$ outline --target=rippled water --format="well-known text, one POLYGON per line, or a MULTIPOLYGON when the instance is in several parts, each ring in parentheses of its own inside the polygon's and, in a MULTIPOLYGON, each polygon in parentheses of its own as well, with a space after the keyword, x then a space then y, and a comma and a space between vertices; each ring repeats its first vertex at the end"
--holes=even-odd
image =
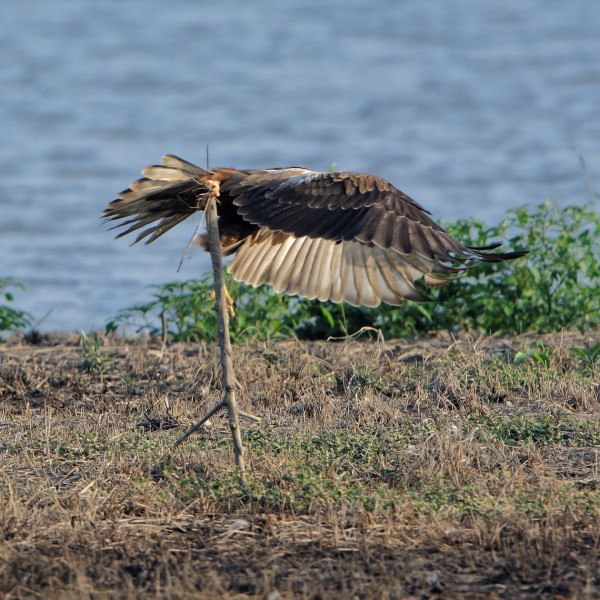
POLYGON ((184 225, 150 247, 129 247, 125 239, 115 243, 98 218, 106 203, 138 175, 139 169, 169 151, 204 164, 207 143, 212 166, 263 167, 294 165, 373 172, 387 178, 445 220, 470 215, 495 223, 513 206, 544 201, 551 196, 563 204, 587 200, 578 154, 582 154, 597 182, 600 162, 600 3, 583 0, 505 0, 498 2, 419 0, 242 1, 204 2, 32 0, 1 3, 0 19, 0 276, 11 275, 28 285, 16 302, 39 318, 51 310, 41 329, 99 328, 119 309, 148 298, 147 285, 196 276, 208 270, 210 261, 197 250, 178 275, 175 269, 196 223, 184 225))

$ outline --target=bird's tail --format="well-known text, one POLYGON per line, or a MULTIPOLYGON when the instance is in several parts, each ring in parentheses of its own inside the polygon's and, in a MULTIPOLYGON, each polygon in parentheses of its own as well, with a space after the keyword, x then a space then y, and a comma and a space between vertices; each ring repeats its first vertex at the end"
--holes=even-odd
POLYGON ((119 194, 117 199, 111 202, 102 214, 106 222, 125 220, 112 227, 128 227, 118 234, 118 238, 156 222, 156 224, 143 230, 137 237, 134 244, 147 237, 146 244, 150 243, 197 211, 204 210, 211 187, 211 177, 213 173, 172 155, 166 155, 161 159, 162 165, 148 166, 142 170, 142 178, 135 181, 125 190, 119 194))

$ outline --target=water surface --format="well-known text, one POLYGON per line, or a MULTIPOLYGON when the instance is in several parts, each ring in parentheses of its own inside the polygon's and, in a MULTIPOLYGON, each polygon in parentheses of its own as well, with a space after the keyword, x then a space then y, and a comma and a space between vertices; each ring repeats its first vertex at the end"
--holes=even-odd
POLYGON ((387 178, 444 220, 472 215, 494 224, 512 207, 539 203, 552 196, 562 204, 587 201, 579 155, 584 155, 593 181, 600 170, 600 2, 547 0, 488 2, 431 0, 347 0, 284 2, 230 0, 219 3, 145 0, 89 2, 81 0, 29 0, 0 6, 0 235, 1 276, 11 275, 28 285, 16 302, 39 318, 51 311, 41 329, 99 328, 121 308, 148 299, 147 285, 198 276, 210 268, 208 258, 196 250, 178 275, 178 262, 196 223, 185 224, 151 246, 128 247, 128 240, 114 241, 98 218, 106 203, 138 175, 139 169, 168 151, 204 165, 207 143, 212 166, 263 167, 295 165, 372 172, 387 178))

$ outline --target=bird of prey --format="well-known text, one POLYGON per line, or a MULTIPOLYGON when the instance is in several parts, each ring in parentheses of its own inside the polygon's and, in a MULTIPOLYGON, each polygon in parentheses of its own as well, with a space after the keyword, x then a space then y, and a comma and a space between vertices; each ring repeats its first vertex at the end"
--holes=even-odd
MULTIPOLYGON (((419 302, 430 300, 415 283, 420 280, 428 287, 441 286, 480 262, 498 262, 517 258, 527 253, 523 251, 503 253, 491 252, 500 245, 474 247, 465 245, 451 236, 432 219, 429 212, 386 180, 373 175, 350 172, 317 172, 298 167, 249 170, 226 168, 204 169, 172 155, 165 155, 161 164, 142 169, 142 176, 108 205, 103 215, 107 221, 121 221, 115 227, 127 227, 117 237, 142 229, 134 243, 143 239, 150 243, 194 213, 205 209, 209 194, 217 195, 221 249, 224 255, 235 255, 227 267, 234 279, 256 286, 267 283, 277 291, 322 301, 345 302, 355 306, 377 307, 381 302, 398 306, 406 299, 419 302)), ((207 237, 203 235, 202 244, 208 249, 207 237)))

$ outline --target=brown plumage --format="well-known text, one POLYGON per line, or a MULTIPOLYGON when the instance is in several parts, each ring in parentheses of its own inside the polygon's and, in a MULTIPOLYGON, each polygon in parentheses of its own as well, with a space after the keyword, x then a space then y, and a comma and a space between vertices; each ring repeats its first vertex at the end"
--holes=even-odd
POLYGON ((405 299, 425 302, 428 298, 414 285, 420 278, 430 287, 445 285, 453 277, 479 262, 498 262, 520 257, 527 252, 494 253, 494 246, 480 248, 467 246, 452 237, 433 221, 428 211, 384 179, 369 174, 315 172, 302 168, 247 170, 220 168, 208 171, 168 154, 159 166, 146 167, 142 172, 143 178, 136 181, 106 208, 103 215, 107 221, 125 220, 114 227, 128 227, 118 237, 142 229, 134 243, 143 239, 150 243, 191 215, 204 209, 209 193, 217 194, 221 245, 225 254, 236 254, 227 268, 234 278, 256 286, 265 283, 272 285, 276 291, 313 298, 373 307, 383 302, 398 306, 405 299))

